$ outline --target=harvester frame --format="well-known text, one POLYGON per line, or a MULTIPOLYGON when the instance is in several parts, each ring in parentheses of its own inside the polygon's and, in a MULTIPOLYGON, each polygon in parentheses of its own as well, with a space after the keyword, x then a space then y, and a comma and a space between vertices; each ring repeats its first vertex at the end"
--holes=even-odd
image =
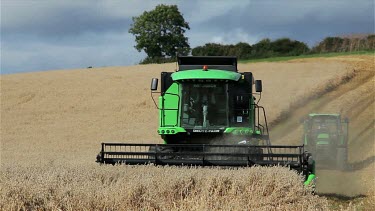
POLYGON ((164 144, 103 143, 101 151, 97 157, 97 162, 110 164, 123 163, 130 165, 145 164, 191 166, 218 166, 243 167, 256 165, 263 166, 287 166, 301 173, 305 176, 307 183, 311 183, 315 178, 315 164, 309 153, 305 152, 304 146, 279 146, 271 145, 265 109, 258 104, 261 98, 262 86, 262 80, 255 80, 251 72, 237 72, 237 57, 198 57, 184 56, 178 58, 178 70, 174 72, 162 72, 160 92, 158 90, 158 79, 153 78, 151 82, 151 96, 156 106, 159 110, 159 127, 157 131, 163 140, 164 144), (157 93, 160 94, 157 104, 152 95, 157 93), (258 101, 254 96, 259 96, 258 101))

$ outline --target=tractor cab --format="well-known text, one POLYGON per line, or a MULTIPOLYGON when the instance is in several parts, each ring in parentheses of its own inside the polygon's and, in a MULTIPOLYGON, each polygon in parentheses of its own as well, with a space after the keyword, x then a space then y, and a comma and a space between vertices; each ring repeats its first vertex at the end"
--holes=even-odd
POLYGON ((343 167, 344 163, 346 164, 347 158, 347 150, 348 128, 348 119, 341 120, 341 115, 337 114, 309 114, 307 118, 303 121, 304 125, 304 129, 303 142, 309 152, 311 152, 316 161, 318 166, 339 166, 343 167))
POLYGON ((338 142, 337 138, 338 136, 341 132, 339 128, 341 128, 340 126, 340 122, 338 116, 314 116, 313 118, 312 116, 310 127, 311 133, 313 137, 311 138, 315 138, 316 142, 316 144, 329 144, 336 145, 338 142))

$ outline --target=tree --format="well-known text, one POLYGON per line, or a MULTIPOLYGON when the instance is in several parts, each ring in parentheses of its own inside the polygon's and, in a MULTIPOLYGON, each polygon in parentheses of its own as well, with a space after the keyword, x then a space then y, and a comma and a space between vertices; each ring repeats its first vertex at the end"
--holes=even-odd
POLYGON ((235 56, 240 59, 245 59, 249 57, 250 57, 251 52, 252 48, 248 43, 240 42, 235 45, 228 45, 213 43, 207 43, 203 46, 199 46, 195 48, 192 49, 192 55, 195 56, 235 56))
POLYGON ((339 51, 341 47, 344 42, 344 39, 339 37, 327 37, 322 41, 318 44, 318 45, 314 47, 313 52, 322 53, 335 52, 339 52, 339 51))
POLYGON ((188 42, 188 38, 184 36, 185 31, 190 29, 189 24, 184 19, 182 15, 179 11, 177 5, 164 5, 162 4, 157 6, 154 10, 142 12, 144 13, 137 17, 133 17, 133 23, 128 31, 135 36, 136 46, 134 46, 139 52, 143 50, 148 56, 145 60, 152 62, 159 62, 164 59, 175 58, 176 54, 187 55, 190 51, 190 47, 188 42))
POLYGON ((288 39, 290 38, 281 38, 271 42, 272 49, 276 56, 296 56, 300 55, 309 51, 309 50, 308 46, 304 43, 299 41, 288 39))
POLYGON ((250 44, 243 42, 238 42, 234 47, 234 53, 232 53, 232 55, 236 55, 239 59, 246 59, 250 57, 251 56, 252 48, 250 44))
POLYGON ((272 57, 273 55, 271 40, 267 38, 265 39, 263 39, 257 43, 252 46, 252 57, 255 58, 265 58, 272 57))
POLYGON ((220 44, 214 43, 207 43, 203 46, 199 46, 193 49, 192 51, 192 55, 195 56, 225 56, 224 49, 225 46, 220 44))

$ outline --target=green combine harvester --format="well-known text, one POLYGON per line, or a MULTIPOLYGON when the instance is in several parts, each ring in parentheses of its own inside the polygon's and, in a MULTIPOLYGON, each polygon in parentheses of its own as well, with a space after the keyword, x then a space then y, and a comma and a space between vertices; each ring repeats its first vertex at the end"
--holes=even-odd
POLYGON ((152 98, 159 111, 159 127, 157 131, 165 143, 162 144, 102 143, 102 148, 97 158, 97 162, 110 164, 123 163, 131 165, 144 164, 167 165, 200 166, 222 166, 241 167, 257 165, 262 166, 288 166, 306 176, 306 184, 311 183, 314 179, 315 166, 310 154, 305 152, 304 146, 277 146, 271 145, 269 136, 265 109, 257 103, 261 100, 262 84, 261 80, 255 80, 251 72, 237 72, 237 57, 178 57, 178 68, 176 72, 161 72, 161 82, 160 91, 158 91, 158 79, 154 78, 151 83, 151 95, 160 94, 157 104, 152 96, 152 98))
POLYGON ((317 168, 326 169, 335 169, 344 170, 347 168, 348 152, 347 143, 348 145, 348 128, 349 122, 346 117, 343 121, 340 114, 309 114, 307 118, 303 120, 304 128, 304 134, 302 140, 307 150, 311 153, 313 157, 316 162, 317 168))

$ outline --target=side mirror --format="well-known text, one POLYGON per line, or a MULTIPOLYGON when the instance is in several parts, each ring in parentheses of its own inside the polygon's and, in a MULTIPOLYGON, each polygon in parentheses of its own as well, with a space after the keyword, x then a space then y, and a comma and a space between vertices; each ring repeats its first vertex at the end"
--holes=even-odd
POLYGON ((262 81, 260 80, 255 80, 255 88, 256 92, 262 92, 262 81))
POLYGON ((151 85, 151 91, 156 91, 158 87, 158 79, 156 78, 152 78, 151 85))

